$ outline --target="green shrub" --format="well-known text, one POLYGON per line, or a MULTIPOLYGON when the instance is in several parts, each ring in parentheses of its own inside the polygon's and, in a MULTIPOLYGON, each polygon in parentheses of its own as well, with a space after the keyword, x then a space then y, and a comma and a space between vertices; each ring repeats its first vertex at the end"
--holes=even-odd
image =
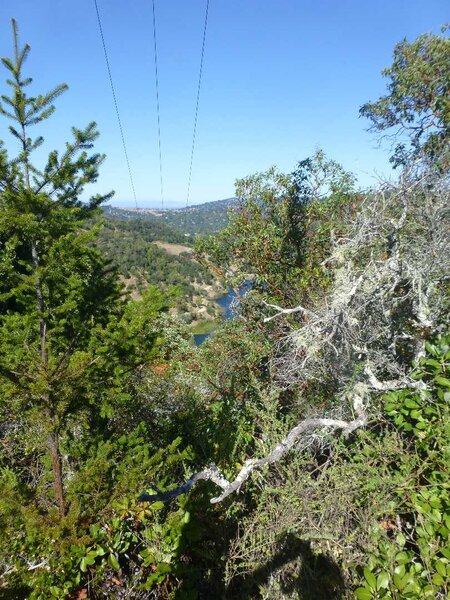
POLYGON ((401 454, 391 468, 394 475, 398 475, 400 481, 394 495, 394 502, 380 523, 376 523, 372 529, 367 563, 363 570, 360 587, 354 592, 358 600, 420 598, 447 598, 450 591, 450 551, 448 546, 450 527, 450 485, 448 479, 448 467, 450 463, 450 430, 449 411, 450 389, 450 337, 440 336, 434 344, 427 343, 427 356, 421 362, 414 375, 415 379, 427 384, 427 390, 417 391, 409 389, 388 393, 385 398, 384 410, 406 442, 407 460, 401 454))

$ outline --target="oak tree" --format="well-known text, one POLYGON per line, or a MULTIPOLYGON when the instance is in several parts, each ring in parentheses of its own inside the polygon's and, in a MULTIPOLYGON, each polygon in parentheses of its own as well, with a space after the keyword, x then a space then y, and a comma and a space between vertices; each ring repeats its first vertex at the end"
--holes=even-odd
MULTIPOLYGON (((423 34, 411 43, 404 39, 395 46, 392 65, 383 71, 383 76, 388 79, 388 92, 375 101, 364 104, 360 110, 360 115, 369 118, 372 124, 371 129, 382 132, 389 131, 406 136, 411 143, 415 154, 424 152, 433 158, 440 156, 441 167, 448 168, 448 144, 450 133, 450 77, 449 73, 450 55, 450 40, 446 35, 443 27, 443 35, 423 34)), ((406 144, 399 144, 393 159, 395 164, 406 152, 406 144)))

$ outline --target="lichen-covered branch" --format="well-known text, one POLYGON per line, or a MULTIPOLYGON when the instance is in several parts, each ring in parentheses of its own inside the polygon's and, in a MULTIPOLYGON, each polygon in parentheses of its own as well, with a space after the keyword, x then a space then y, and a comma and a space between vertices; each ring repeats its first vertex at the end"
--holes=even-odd
POLYGON ((188 480, 178 487, 168 491, 163 492, 154 486, 151 488, 156 490, 156 494, 142 493, 138 498, 138 502, 153 502, 160 501, 167 502, 174 499, 179 496, 188 492, 199 480, 207 480, 211 481, 220 487, 225 490, 229 486, 229 482, 223 476, 218 469, 216 465, 213 462, 209 467, 198 473, 192 475, 188 480))
POLYGON ((447 182, 432 170, 421 174, 405 173, 399 184, 386 184, 376 192, 368 194, 346 236, 335 243, 333 252, 326 262, 326 267, 333 270, 333 283, 326 297, 310 308, 299 306, 289 308, 263 303, 272 312, 262 320, 266 323, 278 317, 292 315, 298 321, 287 334, 284 323, 274 364, 279 382, 283 387, 306 385, 312 380, 332 379, 342 391, 357 377, 368 377, 372 388, 382 390, 376 382, 383 379, 390 390, 392 382, 405 380, 412 363, 423 355, 425 340, 446 318, 446 308, 442 289, 450 268, 450 243, 448 226, 450 211, 449 189, 447 182))
POLYGON ((274 447, 271 453, 260 459, 247 459, 236 477, 223 491, 220 495, 211 499, 211 503, 217 503, 223 501, 226 497, 239 490, 242 484, 246 481, 253 471, 261 468, 266 465, 275 463, 281 460, 282 457, 292 449, 301 435, 316 429, 322 429, 341 430, 344 435, 348 435, 353 431, 365 425, 367 419, 362 409, 360 413, 353 421, 346 421, 337 419, 323 418, 312 418, 304 420, 294 427, 282 441, 274 447))

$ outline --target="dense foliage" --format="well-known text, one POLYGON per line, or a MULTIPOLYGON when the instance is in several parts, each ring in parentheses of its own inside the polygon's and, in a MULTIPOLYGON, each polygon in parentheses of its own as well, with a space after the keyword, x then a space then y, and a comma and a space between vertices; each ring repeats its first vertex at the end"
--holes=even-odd
MULTIPOLYGON (((371 120, 373 129, 379 131, 393 131, 404 136, 411 144, 414 154, 425 152, 433 158, 438 166, 446 171, 449 167, 448 140, 450 133, 450 79, 448 66, 450 61, 450 39, 445 35, 446 27, 441 36, 429 34, 422 35, 412 42, 404 40, 395 46, 393 64, 382 72, 388 80, 388 94, 376 101, 367 103, 361 108, 360 113, 371 120)), ((400 142, 393 159, 394 163, 403 162, 407 153, 406 143, 400 142)))
POLYGON ((299 163, 293 174, 282 174, 274 167, 263 173, 259 173, 237 181, 236 187, 240 201, 237 208, 230 214, 230 224, 217 235, 197 240, 197 252, 207 263, 211 261, 232 284, 237 285, 243 282, 250 272, 253 277, 254 289, 262 289, 269 293, 269 297, 289 305, 301 296, 302 290, 311 289, 311 281, 315 281, 314 288, 318 289, 318 280, 323 280, 323 271, 319 266, 330 252, 330 236, 337 237, 344 231, 346 221, 356 207, 358 196, 353 191, 354 177, 333 160, 327 158, 319 149, 313 157, 299 163))
MULTIPOLYGON (((21 47, 14 21, 14 57, 3 60, 12 94, 1 98, 0 112, 14 123, 9 130, 20 146, 15 157, 0 148, 0 594, 1 598, 235 599, 369 600, 448 597, 450 582, 450 492, 446 471, 450 457, 450 401, 449 180, 444 166, 445 154, 416 146, 412 163, 405 153, 400 179, 362 194, 352 174, 320 150, 285 174, 273 168, 237 181, 238 202, 220 233, 197 240, 195 259, 178 251, 187 237, 168 226, 143 219, 103 221, 98 208, 110 195, 79 201, 84 185, 96 181, 103 157, 90 151, 97 135, 95 124, 78 131, 62 153, 51 151, 43 167, 32 157, 44 138, 30 139, 29 129, 50 117, 63 84, 46 95, 26 95, 31 82, 22 72, 30 47, 21 47), (186 324, 187 301, 194 303, 200 289, 219 278, 236 287, 250 278, 251 290, 241 299, 234 319, 226 322, 198 349, 186 324), (217 502, 217 485, 227 497, 217 502), (122 285, 134 281, 134 295, 122 285)), ((434 43, 426 62, 431 73, 440 72, 448 45, 421 37, 417 46, 434 43)), ((398 56, 410 46, 398 47, 392 72, 397 78, 398 56)), ((421 109, 408 104, 412 119, 422 119, 421 109)), ((396 103, 409 94, 396 86, 396 103)), ((438 135, 448 143, 447 129, 438 135)))

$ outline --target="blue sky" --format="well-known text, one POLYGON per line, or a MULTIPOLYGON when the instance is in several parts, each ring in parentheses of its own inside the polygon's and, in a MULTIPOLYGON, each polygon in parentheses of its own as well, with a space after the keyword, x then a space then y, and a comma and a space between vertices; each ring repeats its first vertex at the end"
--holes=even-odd
MULTIPOLYGON (((360 105, 381 95, 386 87, 380 71, 390 64, 395 43, 406 37, 411 40, 424 31, 438 32, 449 15, 447 0, 211 0, 190 200, 191 204, 233 196, 235 179, 276 164, 287 172, 319 147, 355 173, 363 186, 372 185, 377 174, 388 174, 388 148, 379 148, 375 136, 366 131, 368 123, 357 116, 360 105)), ((96 147, 108 156, 98 182, 89 192, 116 191, 113 203, 119 206, 134 205, 99 35, 93 0, 2 0, 0 7, 0 56, 11 55, 10 17, 18 19, 22 41, 28 41, 32 48, 26 71, 34 78, 35 91, 43 91, 64 80, 71 89, 57 101, 57 114, 36 132, 45 135, 48 149, 63 146, 72 125, 81 126, 95 119, 102 134, 96 147)), ((136 189, 139 207, 160 205, 151 0, 98 0, 136 189)), ((163 165, 166 205, 185 204, 204 13, 206 0, 156 0, 159 64, 163 165)), ((0 126, 0 138, 7 138, 5 121, 0 126)), ((6 90, 1 76, 0 90, 6 90)))

